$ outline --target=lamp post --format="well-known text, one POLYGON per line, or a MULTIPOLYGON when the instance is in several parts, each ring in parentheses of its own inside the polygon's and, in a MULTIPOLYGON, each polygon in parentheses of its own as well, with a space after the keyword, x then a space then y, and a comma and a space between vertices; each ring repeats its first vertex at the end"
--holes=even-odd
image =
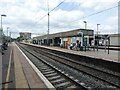
POLYGON ((2 17, 6 17, 5 13, 4 15, 3 13, 1 16, 1 31, 0 29, 1 37, 1 41, 3 44, 3 33, 2 22, 2 17))
POLYGON ((7 15, 3 14, 1 16, 1 30, 3 30, 2 25, 2 17, 7 17, 5 16, 7 15))
POLYGON ((11 44, 11 33, 13 32, 9 32, 10 42, 11 44))
POLYGON ((85 23, 85 29, 87 29, 87 22, 86 21, 82 21, 85 23))
POLYGON ((9 27, 7 27, 7 42, 9 41, 8 38, 9 40, 8 35, 8 31, 9 27))
POLYGON ((49 5, 49 0, 48 0, 47 5, 48 3, 48 25, 47 38, 47 45, 49 45, 49 33, 50 29, 49 31, 50 20, 49 18, 50 18, 49 5))
POLYGON ((84 39, 83 32, 78 32, 78 35, 81 35, 81 46, 83 46, 84 39))
POLYGON ((98 36, 98 26, 101 24, 97 24, 97 52, 98 50, 98 41, 99 43, 98 36))
POLYGON ((8 36, 8 31, 9 27, 7 27, 7 38, 8 36))

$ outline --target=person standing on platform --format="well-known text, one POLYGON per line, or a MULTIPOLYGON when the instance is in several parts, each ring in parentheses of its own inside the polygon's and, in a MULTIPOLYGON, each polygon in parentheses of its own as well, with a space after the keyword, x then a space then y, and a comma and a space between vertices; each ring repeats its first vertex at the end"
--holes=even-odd
POLYGON ((73 46, 72 42, 70 45, 70 50, 72 50, 73 46))
POLYGON ((79 40, 77 40, 76 43, 76 50, 78 51, 80 47, 79 46, 79 40))

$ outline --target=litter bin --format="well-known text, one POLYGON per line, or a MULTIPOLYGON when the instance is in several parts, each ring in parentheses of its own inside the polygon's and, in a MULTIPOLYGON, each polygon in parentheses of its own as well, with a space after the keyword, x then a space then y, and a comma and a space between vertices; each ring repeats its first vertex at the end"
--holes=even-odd
POLYGON ((83 51, 83 46, 80 46, 80 51, 83 51))

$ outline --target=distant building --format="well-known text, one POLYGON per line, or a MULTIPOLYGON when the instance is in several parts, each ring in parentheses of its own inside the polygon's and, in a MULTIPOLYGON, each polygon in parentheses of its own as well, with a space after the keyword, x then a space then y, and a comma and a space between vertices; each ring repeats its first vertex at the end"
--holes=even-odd
POLYGON ((33 38, 33 42, 34 44, 47 45, 55 46, 59 46, 63 45, 64 48, 68 48, 69 47, 71 43, 75 45, 76 45, 76 42, 78 42, 82 45, 80 46, 87 45, 91 44, 91 42, 93 39, 94 31, 89 29, 74 29, 76 30, 71 30, 69 31, 56 33, 47 35, 39 36, 33 38), (84 41, 83 39, 84 37, 84 41))
POLYGON ((30 40, 31 38, 31 33, 29 32, 20 32, 20 37, 22 37, 22 39, 26 40, 30 40))
POLYGON ((98 41, 99 45, 108 45, 108 38, 111 38, 109 39, 110 41, 110 46, 119 46, 120 48, 120 42, 119 41, 120 37, 120 33, 116 34, 104 34, 98 35, 98 39, 99 43, 98 41))
POLYGON ((111 34, 110 37, 110 45, 113 46, 120 46, 120 40, 119 42, 120 36, 120 34, 111 34))

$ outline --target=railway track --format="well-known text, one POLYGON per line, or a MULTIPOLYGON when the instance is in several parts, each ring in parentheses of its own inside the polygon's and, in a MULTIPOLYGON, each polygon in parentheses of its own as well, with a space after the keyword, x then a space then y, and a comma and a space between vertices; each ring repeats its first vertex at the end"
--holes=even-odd
POLYGON ((97 66, 84 63, 70 59, 63 56, 58 55, 54 53, 49 52, 44 50, 34 50, 37 52, 47 56, 48 57, 52 59, 57 60, 57 61, 66 65, 72 68, 76 69, 92 76, 101 80, 110 84, 119 88, 120 88, 120 73, 109 71, 111 70, 106 70, 103 68, 97 67, 97 66))
MULTIPOLYGON (((78 84, 79 82, 81 86, 82 84, 86 89, 97 88, 112 88, 117 89, 119 90, 120 86, 118 85, 120 84, 119 81, 120 80, 119 73, 113 72, 112 72, 109 70, 105 70, 95 66, 89 65, 85 64, 87 63, 82 63, 78 61, 73 60, 69 58, 67 58, 63 56, 58 55, 54 53, 47 51, 49 50, 36 49, 36 47, 33 48, 33 47, 30 49, 34 48, 32 49, 36 52, 33 52, 38 54, 39 52, 39 55, 37 55, 43 57, 43 55, 49 59, 51 59, 51 61, 54 60, 55 62, 59 62, 58 66, 59 64, 63 65, 62 64, 70 68, 75 71, 76 70, 78 72, 82 72, 82 75, 87 76, 87 74, 90 79, 91 77, 93 81, 94 78, 95 83, 88 81, 90 80, 85 80, 88 82, 84 82, 84 79, 83 82, 80 82, 79 78, 74 77, 74 76, 69 74, 69 76, 66 72, 65 76, 66 75, 69 77, 73 77, 70 79, 74 78, 78 84), (90 84, 87 83, 92 83, 90 84)), ((59 70, 60 71, 65 72, 64 70, 60 70, 60 68, 58 69, 58 67, 55 68, 59 70)), ((51 69, 49 73, 49 67, 48 69, 48 73, 45 74, 47 74, 55 71, 52 71, 51 72, 51 69)), ((60 81, 63 80, 65 79, 60 79, 60 81)), ((55 79, 54 76, 53 78, 55 79)))
POLYGON ((73 77, 69 77, 68 74, 66 74, 62 71, 56 67, 47 62, 45 62, 47 61, 41 58, 37 56, 40 56, 36 53, 26 48, 25 47, 24 49, 22 45, 19 45, 19 46, 21 49, 29 58, 36 66, 43 74, 51 83, 57 90, 65 90, 69 89, 70 90, 75 89, 88 90, 88 88, 83 85, 76 80, 75 81, 73 77), (31 57, 33 58, 31 59, 30 57, 31 57), (31 56, 29 55, 33 55, 31 56))

